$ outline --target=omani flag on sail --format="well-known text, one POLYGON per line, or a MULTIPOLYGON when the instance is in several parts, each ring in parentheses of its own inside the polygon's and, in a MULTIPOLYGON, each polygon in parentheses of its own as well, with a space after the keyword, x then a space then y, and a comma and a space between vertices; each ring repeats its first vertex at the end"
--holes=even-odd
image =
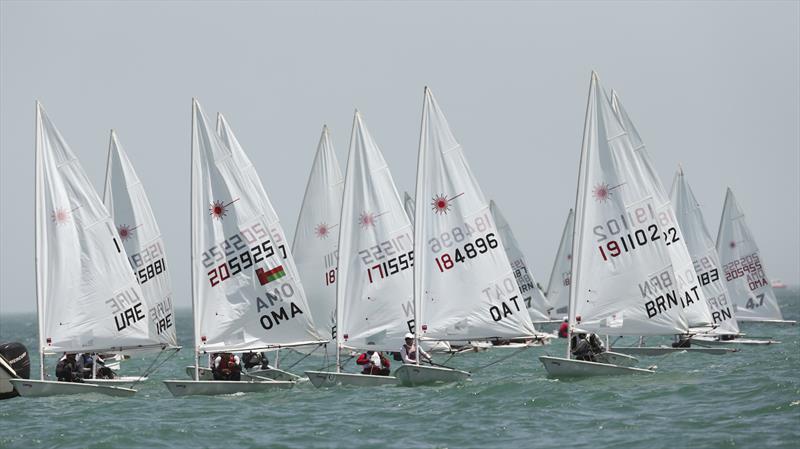
POLYGON ((103 201, 116 225, 118 233, 126 251, 132 269, 150 306, 148 313, 162 342, 173 346, 177 345, 172 289, 164 243, 144 187, 119 141, 116 132, 111 130, 103 201))
POLYGON ((415 260, 414 271, 417 335, 423 338, 455 341, 528 336, 536 333, 518 287, 486 198, 468 165, 461 146, 454 137, 430 90, 426 88, 425 92, 417 172, 414 235, 415 260))
POLYGON ((732 191, 728 187, 716 242, 722 269, 720 275, 725 280, 728 291, 736 310, 736 319, 742 321, 784 321, 769 279, 758 247, 746 222, 745 217, 736 200, 732 191))
POLYGON ((292 250, 317 330, 318 334, 326 338, 334 338, 339 230, 343 187, 343 179, 338 161, 329 134, 327 126, 324 126, 307 184, 304 198, 299 215, 292 246, 292 250))
POLYGON ((676 213, 677 220, 681 228, 684 239, 692 258, 695 270, 712 314, 713 322, 716 327, 713 333, 724 334, 738 334, 739 330, 733 304, 724 282, 723 274, 714 242, 707 228, 699 205, 681 168, 676 172, 671 189, 671 197, 676 213))
POLYGON ((567 314, 569 302, 572 261, 573 238, 574 226, 574 211, 570 209, 567 217, 548 285, 546 294, 546 298, 554 309, 551 312, 551 318, 560 319, 562 315, 567 314))
POLYGON ((120 351, 162 346, 153 320, 148 317, 151 307, 132 272, 124 246, 109 213, 96 193, 76 157, 37 101, 36 116, 36 260, 37 300, 41 351, 50 353, 120 351))
POLYGON ((355 112, 342 203, 339 244, 339 277, 337 285, 337 337, 340 345, 351 347, 395 351, 403 345, 403 335, 413 329, 413 268, 414 260, 412 226, 404 209, 391 174, 379 148, 369 133, 359 112, 355 112))
POLYGON ((684 243, 668 199, 656 178, 650 176, 634 145, 612 109, 609 99, 604 95, 594 72, 591 79, 584 131, 575 212, 575 226, 569 314, 571 326, 584 331, 613 335, 649 335, 686 333, 690 327, 685 310, 699 303, 705 308, 705 299, 696 278, 688 251, 675 252, 670 248, 684 243))
POLYGON ((527 260, 522 252, 509 224, 493 199, 489 205, 508 258, 525 305, 534 321, 550 321, 549 313, 552 307, 545 297, 529 268, 527 260))
POLYGON ((196 99, 193 104, 192 165, 192 256, 195 335, 198 350, 207 352, 242 351, 289 345, 311 344, 319 341, 294 265, 284 244, 283 232, 251 164, 242 167, 243 159, 235 156, 235 140, 223 141, 209 125, 196 99))

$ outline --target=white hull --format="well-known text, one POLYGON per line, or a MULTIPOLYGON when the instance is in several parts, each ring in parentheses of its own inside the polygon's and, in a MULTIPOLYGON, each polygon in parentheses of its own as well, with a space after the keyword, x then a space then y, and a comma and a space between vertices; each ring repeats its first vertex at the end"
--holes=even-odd
POLYGON ((137 382, 142 382, 147 380, 147 377, 131 376, 121 376, 111 379, 84 379, 84 383, 99 385, 130 385, 137 382))
POLYGON ((798 321, 788 320, 777 320, 755 319, 744 319, 737 316, 737 320, 740 324, 743 323, 760 323, 777 324, 781 324, 796 325, 798 321))
POLYGON ((680 348, 674 348, 665 346, 663 347, 614 347, 612 351, 619 353, 631 355, 648 356, 657 356, 679 352, 698 353, 716 355, 723 355, 731 352, 735 352, 735 350, 727 348, 702 348, 698 347, 680 348))
POLYGON ((609 364, 621 366, 633 366, 638 363, 638 359, 629 355, 611 351, 605 351, 605 352, 595 355, 595 360, 599 363, 609 364))
POLYGON ((343 386, 351 386, 370 387, 388 385, 396 385, 398 382, 398 378, 393 376, 370 375, 354 373, 343 373, 312 371, 306 371, 305 373, 312 384, 318 388, 322 387, 343 386))
POLYGON ((540 356, 539 359, 543 363, 549 377, 585 377, 615 375, 638 374, 654 374, 653 370, 584 361, 545 356, 540 356))
POLYGON ((135 394, 136 390, 121 387, 83 383, 51 381, 32 380, 26 379, 11 379, 10 381, 21 396, 30 397, 43 397, 61 395, 92 394, 91 393, 108 395, 118 397, 129 397, 135 394))
POLYGON ((261 392, 292 388, 295 382, 275 381, 259 381, 255 382, 247 381, 200 381, 190 380, 186 381, 176 380, 165 380, 164 383, 168 389, 175 397, 195 395, 223 395, 239 393, 244 393, 261 392))
POLYGON ((695 343, 703 345, 719 346, 752 345, 761 345, 778 344, 780 341, 768 339, 758 339, 736 338, 732 340, 720 340, 716 337, 702 337, 696 336, 691 338, 692 343, 695 343))
MULTIPOLYGON (((241 373, 241 379, 244 381, 254 381, 263 380, 260 378, 266 378, 281 381, 299 381, 303 379, 301 377, 292 373, 271 367, 265 370, 259 369, 241 373)), ((211 369, 203 367, 199 368, 200 376, 199 380, 208 381, 214 380, 213 373, 211 369)), ((186 372, 189 377, 193 379, 195 374, 195 366, 186 366, 186 372)))
POLYGON ((463 381, 470 377, 470 373, 464 371, 440 367, 406 364, 397 369, 394 374, 402 386, 411 386, 428 385, 463 381))

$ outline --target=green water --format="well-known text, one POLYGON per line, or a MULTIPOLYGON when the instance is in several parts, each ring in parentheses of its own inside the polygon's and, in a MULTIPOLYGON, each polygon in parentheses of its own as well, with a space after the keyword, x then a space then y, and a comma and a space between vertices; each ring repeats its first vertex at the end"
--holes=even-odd
MULTIPOLYGON (((504 362, 479 371, 464 384, 422 388, 383 387, 369 389, 347 388, 316 389, 307 383, 286 391, 232 396, 173 398, 159 380, 185 377, 184 367, 193 361, 190 350, 183 351, 137 388, 140 392, 131 399, 113 399, 102 396, 69 396, 33 399, 17 398, 0 402, 0 447, 31 447, 162 448, 185 447, 241 448, 260 447, 291 448, 452 448, 601 447, 646 448, 707 447, 800 448, 800 326, 744 324, 744 331, 754 336, 771 336, 783 342, 777 345, 744 348, 740 353, 722 356, 680 353, 658 358, 642 358, 640 365, 659 365, 656 375, 613 377, 565 381, 549 380, 536 356, 545 354, 562 355, 566 347, 563 340, 543 348, 529 349, 504 362)), ((37 329, 35 315, 0 316, 0 340, 23 342, 34 353, 37 329)), ((447 363, 465 370, 484 365, 510 352, 495 350, 458 356, 447 363)), ((800 319, 800 295, 796 292, 781 292, 780 301, 786 319, 800 319)), ((182 345, 191 346, 191 320, 188 311, 178 314, 179 337, 182 345)), ((305 369, 319 369, 325 361, 312 355, 291 370, 300 374, 305 369)), ((151 358, 125 361, 123 371, 131 375, 146 368, 151 358)), ((280 364, 285 369, 302 356, 283 351, 280 364)), ((34 356, 32 372, 38 374, 38 356, 34 356)), ((46 363, 51 373, 56 360, 51 357, 46 363)), ((441 363, 448 357, 440 354, 436 359, 441 363)))

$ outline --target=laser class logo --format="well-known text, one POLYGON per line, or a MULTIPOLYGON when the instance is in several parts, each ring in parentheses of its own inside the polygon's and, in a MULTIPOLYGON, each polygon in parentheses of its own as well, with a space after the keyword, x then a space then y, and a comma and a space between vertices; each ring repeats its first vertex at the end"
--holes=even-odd
POLYGON ((71 215, 70 211, 64 208, 56 208, 51 215, 53 222, 57 225, 63 225, 69 223, 71 219, 71 215))
POLYGON ((607 183, 603 182, 600 182, 593 187, 592 195, 598 203, 604 203, 608 201, 613 194, 613 190, 618 188, 625 184, 625 183, 620 184, 615 186, 611 186, 607 183))
POLYGON ((136 229, 141 225, 137 225, 132 227, 126 224, 122 224, 118 226, 118 231, 119 235, 123 242, 128 240, 132 235, 135 229, 136 229))
POLYGON ((228 207, 240 199, 237 198, 225 204, 223 201, 216 200, 211 203, 209 207, 209 212, 210 216, 214 219, 222 220, 226 216, 228 211, 228 207))
POLYGON ((330 233, 330 229, 327 224, 323 222, 324 223, 321 223, 316 226, 314 231, 316 236, 320 239, 326 239, 330 233))
POLYGON ((443 193, 435 195, 432 199, 431 206, 434 213, 438 215, 446 215, 452 208, 452 202, 464 194, 464 192, 458 194, 448 198, 448 196, 443 193))
POLYGON ((388 211, 384 211, 377 214, 367 211, 361 213, 358 219, 358 224, 365 230, 374 227, 378 218, 390 212, 388 211))

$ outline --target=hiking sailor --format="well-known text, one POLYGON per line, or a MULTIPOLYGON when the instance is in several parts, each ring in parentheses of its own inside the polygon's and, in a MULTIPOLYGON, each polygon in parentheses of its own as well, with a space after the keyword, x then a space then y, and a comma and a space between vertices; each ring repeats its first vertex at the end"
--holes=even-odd
POLYGON ((425 359, 430 362, 432 358, 422 348, 417 346, 414 342, 414 334, 408 332, 405 336, 405 342, 401 349, 401 356, 404 364, 418 364, 417 352, 425 359))

